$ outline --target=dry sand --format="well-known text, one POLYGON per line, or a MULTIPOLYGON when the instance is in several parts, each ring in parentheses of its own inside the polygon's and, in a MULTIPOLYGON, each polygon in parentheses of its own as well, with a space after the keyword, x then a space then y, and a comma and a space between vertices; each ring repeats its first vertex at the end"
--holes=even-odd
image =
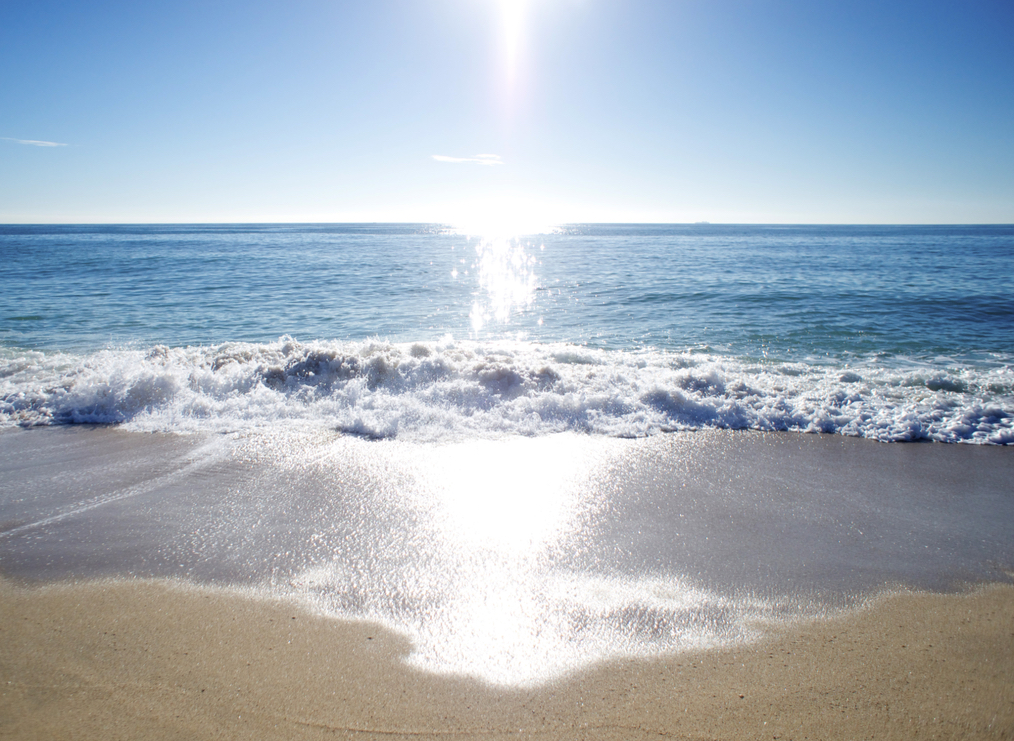
POLYGON ((763 643, 642 661, 616 661, 532 690, 503 689, 464 679, 429 675, 407 667, 399 660, 411 649, 406 639, 372 624, 337 621, 311 615, 286 604, 164 582, 117 581, 26 589, 0 582, 0 737, 21 739, 256 738, 312 739, 527 738, 603 739, 1014 738, 1014 586, 993 586, 962 595, 903 594, 882 598, 861 611, 836 619, 774 628, 763 643))

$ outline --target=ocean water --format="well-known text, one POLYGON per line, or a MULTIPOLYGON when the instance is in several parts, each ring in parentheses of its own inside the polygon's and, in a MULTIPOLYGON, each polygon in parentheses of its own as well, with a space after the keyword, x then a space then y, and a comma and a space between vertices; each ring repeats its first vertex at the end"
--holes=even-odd
POLYGON ((0 426, 114 424, 137 430, 216 432, 291 426, 325 428, 373 439, 444 440, 573 432, 633 438, 673 430, 715 428, 837 433, 886 441, 914 440, 1006 444, 1014 441, 1014 226, 885 226, 574 225, 531 235, 483 238, 438 225, 0 226, 0 426))

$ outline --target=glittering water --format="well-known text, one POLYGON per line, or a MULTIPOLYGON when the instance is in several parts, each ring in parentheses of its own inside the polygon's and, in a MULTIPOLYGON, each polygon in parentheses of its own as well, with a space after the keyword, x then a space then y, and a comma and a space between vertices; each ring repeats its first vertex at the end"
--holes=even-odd
POLYGON ((430 225, 223 226, 0 227, 0 419, 8 424, 115 422, 153 430, 225 429, 300 420, 373 437, 431 438, 451 435, 538 434, 570 430, 625 436, 704 426, 837 432, 886 440, 913 439, 1005 443, 1013 440, 1014 227, 881 227, 600 225, 565 227, 546 234, 492 240, 430 225))
POLYGON ((518 338, 623 349, 651 346, 675 351, 705 347, 740 355, 771 355, 783 359, 877 355, 931 359, 944 354, 959 359, 1010 354, 1014 327, 1014 227, 578 226, 527 237, 487 240, 428 225, 230 226, 0 227, 4 286, 0 331, 7 346, 91 350, 113 344, 209 344, 230 341, 268 342, 286 333, 302 340, 359 340, 375 336, 397 342, 435 340, 448 333, 460 339, 518 338))

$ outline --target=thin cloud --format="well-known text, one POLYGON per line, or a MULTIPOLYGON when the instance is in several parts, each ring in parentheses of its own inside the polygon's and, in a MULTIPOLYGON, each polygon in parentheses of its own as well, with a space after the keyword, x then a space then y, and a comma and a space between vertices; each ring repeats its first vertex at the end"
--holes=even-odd
POLYGON ((26 140, 8 137, 0 137, 0 139, 15 142, 21 144, 40 147, 56 147, 69 146, 65 143, 61 143, 37 140, 26 140))
POLYGON ((454 157, 442 155, 432 155, 433 159, 441 162, 477 164, 487 166, 501 165, 504 164, 499 155, 493 154, 478 154, 471 157, 454 157))

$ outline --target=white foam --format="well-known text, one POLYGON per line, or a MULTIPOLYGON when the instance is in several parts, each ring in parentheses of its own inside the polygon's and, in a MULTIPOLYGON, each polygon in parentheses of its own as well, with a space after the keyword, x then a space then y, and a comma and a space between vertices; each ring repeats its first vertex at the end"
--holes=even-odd
POLYGON ((919 439, 996 444, 1014 444, 1014 372, 1010 365, 971 366, 894 361, 890 367, 873 360, 847 366, 829 362, 768 362, 707 353, 679 354, 655 350, 609 351, 569 345, 516 342, 421 342, 398 344, 381 341, 300 343, 286 336, 272 343, 102 351, 86 355, 5 350, 0 353, 0 426, 76 423, 119 424, 138 431, 217 432, 291 425, 325 427, 367 437, 427 440, 546 434, 568 431, 626 437, 705 427, 838 433, 886 441, 919 439))
POLYGON ((620 657, 649 657, 677 651, 697 650, 758 640, 761 622, 822 614, 817 606, 744 597, 729 598, 702 588, 683 578, 629 578, 488 568, 452 592, 428 599, 412 593, 412 585, 385 582, 361 584, 362 576, 333 566, 308 569, 275 590, 279 595, 300 600, 319 613, 377 621, 409 636, 413 646, 407 664, 434 673, 472 676, 499 686, 530 687, 558 678, 597 661, 620 657), (421 610, 418 616, 405 606, 421 610))

